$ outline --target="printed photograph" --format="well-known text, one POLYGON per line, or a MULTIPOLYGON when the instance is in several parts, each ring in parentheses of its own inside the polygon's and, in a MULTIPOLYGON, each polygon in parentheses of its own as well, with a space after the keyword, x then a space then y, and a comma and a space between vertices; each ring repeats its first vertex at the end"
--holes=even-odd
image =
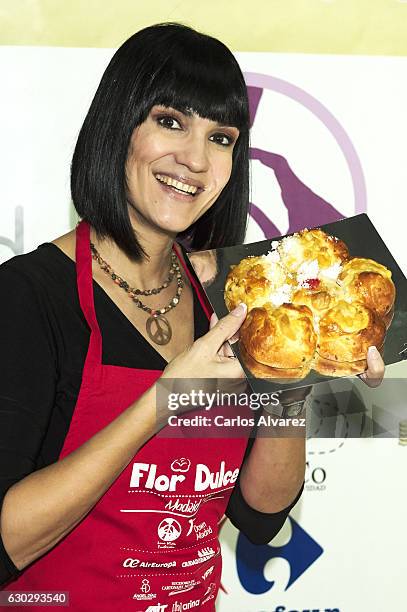
POLYGON ((218 317, 222 317, 243 301, 247 307, 247 316, 241 328, 239 341, 232 346, 255 390, 273 387, 298 387, 362 373, 367 369, 366 357, 369 346, 376 346, 387 365, 407 357, 407 280, 366 213, 355 216, 314 228, 307 228, 288 235, 253 243, 190 254, 189 258, 218 317))

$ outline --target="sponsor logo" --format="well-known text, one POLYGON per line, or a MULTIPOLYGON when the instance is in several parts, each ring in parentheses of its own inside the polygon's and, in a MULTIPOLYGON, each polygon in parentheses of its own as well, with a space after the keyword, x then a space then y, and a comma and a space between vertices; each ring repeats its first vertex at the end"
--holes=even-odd
POLYGON ((203 563, 215 555, 215 551, 211 548, 207 547, 197 552, 198 557, 188 561, 182 562, 182 567, 187 567, 203 563))
POLYGON ((148 579, 143 579, 142 582, 141 591, 148 593, 151 589, 148 579))
MULTIPOLYGON (((266 74, 246 73, 245 77, 249 96, 252 125, 275 125, 273 143, 263 139, 261 148, 253 140, 250 152, 252 163, 253 184, 257 188, 252 199, 251 215, 266 238, 292 232, 304 227, 303 219, 307 219, 307 226, 312 227, 338 220, 342 217, 366 211, 367 207, 367 198, 364 175, 361 163, 351 139, 343 127, 329 110, 319 100, 293 83, 266 74), (331 166, 335 167, 335 160, 343 156, 348 166, 349 176, 336 174, 342 184, 351 180, 354 198, 350 198, 351 205, 345 210, 338 211, 330 202, 323 199, 318 191, 323 191, 323 185, 315 185, 311 176, 297 176, 293 170, 291 160, 282 156, 282 151, 272 149, 281 142, 281 135, 289 124, 300 124, 304 108, 317 118, 318 126, 323 126, 338 145, 332 152, 335 157, 331 158, 331 166), (286 125, 279 115, 275 115, 274 100, 284 95, 291 102, 287 107, 286 125), (255 118, 260 107, 259 119, 255 118)), ((326 155, 329 151, 325 149, 321 155, 326 155)))
POLYGON ((202 576, 203 581, 204 580, 209 576, 211 575, 214 569, 214 566, 212 566, 206 570, 202 576))
POLYGON ((202 604, 203 604, 210 600, 215 598, 216 594, 216 584, 212 582, 208 587, 203 597, 202 604))
POLYGON ((175 546, 174 541, 180 537, 182 530, 180 523, 172 517, 169 517, 162 520, 159 524, 157 530, 158 535, 160 539, 164 542, 169 543, 173 546, 175 546))
POLYGON ((181 612, 184 610, 189 610, 193 608, 199 607, 200 602, 200 598, 195 600, 189 600, 188 602, 182 603, 174 602, 172 606, 172 612, 181 612))
POLYGON ((179 497, 174 500, 170 500, 165 506, 165 509, 169 511, 177 511, 188 514, 192 514, 196 513, 202 503, 202 500, 196 501, 192 501, 189 497, 187 501, 181 501, 179 497))
POLYGON ((141 585, 140 589, 141 593, 136 593, 133 595, 133 599, 145 601, 151 601, 151 600, 156 598, 157 595, 154 593, 150 593, 151 589, 150 584, 148 579, 143 579, 141 583, 141 585))
POLYGON ((173 596, 183 592, 189 591, 200 584, 200 581, 193 579, 185 581, 173 581, 168 585, 163 586, 160 588, 164 591, 169 591, 169 596, 173 596))
MULTIPOLYGON (((132 488, 141 488, 163 492, 167 491, 171 492, 176 491, 178 483, 184 482, 186 479, 185 473, 189 471, 190 465, 189 460, 183 458, 183 462, 179 459, 174 460, 171 466, 174 471, 183 473, 178 473, 169 475, 165 474, 157 474, 158 464, 137 463, 133 464, 131 477, 129 486, 132 488)), ((239 472, 239 468, 232 470, 226 470, 225 461, 221 461, 218 471, 213 472, 207 465, 201 463, 197 464, 195 473, 194 490, 199 492, 209 490, 214 490, 234 484, 237 479, 239 472)))
MULTIPOLYGON (((273 587, 276 582, 265 580, 264 567, 273 559, 284 559, 289 563, 290 575, 284 590, 289 589, 323 553, 323 548, 292 518, 288 517, 291 527, 291 538, 284 546, 262 545, 254 545, 243 535, 239 533, 236 555, 238 575, 243 588, 250 593, 258 595, 265 593, 273 587)), ((340 612, 338 607, 317 608, 313 606, 303 608, 298 607, 292 609, 282 605, 278 605, 269 612, 312 612, 340 612)))
POLYGON ((203 491, 209 488, 213 490, 219 488, 226 486, 235 482, 238 476, 239 472, 238 468, 233 471, 229 470, 225 470, 225 461, 221 461, 220 468, 218 472, 211 472, 209 468, 204 464, 197 464, 195 482, 195 491, 203 491))
POLYGON ((157 464, 134 463, 130 483, 130 487, 135 488, 140 488, 142 480, 145 489, 154 489, 158 491, 175 491, 178 482, 183 482, 186 477, 181 474, 173 474, 170 476, 163 474, 157 476, 157 464))
POLYGON ((168 608, 168 604, 158 604, 156 605, 152 605, 147 608, 145 612, 163 612, 168 608))
POLYGON ((197 540, 202 539, 209 535, 213 533, 212 528, 204 521, 197 525, 194 524, 195 518, 189 519, 190 527, 187 533, 187 536, 193 532, 195 535, 197 540))
POLYGON ((175 459, 171 464, 171 469, 175 472, 186 472, 190 469, 191 463, 189 459, 182 457, 183 458, 175 459))
POLYGON ((263 594, 271 589, 276 582, 267 580, 264 573, 265 565, 274 558, 286 559, 290 567, 290 577, 285 589, 286 591, 323 553, 323 549, 296 521, 289 517, 292 532, 289 542, 283 546, 263 545, 254 545, 241 533, 239 533, 236 552, 238 576, 244 589, 253 594, 263 594))
POLYGON ((123 563, 123 567, 140 568, 170 568, 176 566, 176 560, 165 562, 159 562, 141 561, 138 559, 131 558, 127 558, 123 563))
POLYGON ((325 469, 321 467, 312 465, 311 466, 309 461, 306 462, 305 490, 309 491, 322 491, 326 490, 326 482, 327 474, 325 469))

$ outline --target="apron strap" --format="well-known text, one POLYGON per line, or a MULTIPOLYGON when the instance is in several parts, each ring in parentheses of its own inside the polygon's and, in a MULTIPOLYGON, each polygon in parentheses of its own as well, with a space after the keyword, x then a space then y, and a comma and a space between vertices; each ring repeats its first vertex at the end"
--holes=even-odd
POLYGON ((86 368, 93 368, 101 365, 102 359, 102 338, 96 315, 94 304, 93 279, 92 274, 92 259, 90 247, 90 226, 85 220, 81 220, 76 228, 76 262, 77 284, 80 306, 91 331, 90 340, 85 365, 86 368))
POLYGON ((180 262, 183 267, 185 272, 196 292, 201 305, 203 309, 205 314, 209 320, 213 311, 209 302, 202 288, 198 283, 188 268, 186 264, 183 259, 178 252, 178 247, 176 247, 174 242, 173 248, 180 262))

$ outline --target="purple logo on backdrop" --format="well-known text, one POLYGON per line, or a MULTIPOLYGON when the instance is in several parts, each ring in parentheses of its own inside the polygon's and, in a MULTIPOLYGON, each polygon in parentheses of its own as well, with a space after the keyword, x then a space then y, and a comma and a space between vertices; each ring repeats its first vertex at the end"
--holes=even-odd
MULTIPOLYGON (((284 95, 299 103, 315 115, 325 126, 329 130, 342 152, 348 165, 353 187, 355 213, 366 212, 366 190, 363 172, 358 155, 347 133, 338 121, 326 107, 311 95, 295 85, 272 76, 254 73, 245 73, 250 106, 251 125, 255 123, 256 114, 264 89, 268 89, 284 95)), ((281 189, 281 196, 288 213, 289 223, 288 233, 294 232, 305 227, 311 227, 339 220, 344 216, 328 202, 314 192, 297 177, 291 168, 288 160, 277 153, 256 148, 250 148, 250 159, 259 161, 274 171, 277 180, 281 189)), ((260 227, 268 239, 282 233, 272 221, 267 213, 266 202, 262 209, 252 202, 251 215, 260 227)))

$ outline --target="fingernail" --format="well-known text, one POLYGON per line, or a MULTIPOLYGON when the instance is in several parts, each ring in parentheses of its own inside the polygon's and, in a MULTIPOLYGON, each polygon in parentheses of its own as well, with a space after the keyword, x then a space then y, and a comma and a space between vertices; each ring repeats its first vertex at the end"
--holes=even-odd
POLYGON ((376 346, 369 346, 368 349, 368 354, 374 357, 377 357, 379 354, 379 352, 376 346))
POLYGON ((227 340, 231 344, 233 344, 239 340, 239 334, 233 334, 233 336, 227 340))
POLYGON ((239 317, 246 313, 247 309, 247 307, 245 303, 241 302, 234 310, 232 310, 230 314, 231 314, 234 316, 239 317))

